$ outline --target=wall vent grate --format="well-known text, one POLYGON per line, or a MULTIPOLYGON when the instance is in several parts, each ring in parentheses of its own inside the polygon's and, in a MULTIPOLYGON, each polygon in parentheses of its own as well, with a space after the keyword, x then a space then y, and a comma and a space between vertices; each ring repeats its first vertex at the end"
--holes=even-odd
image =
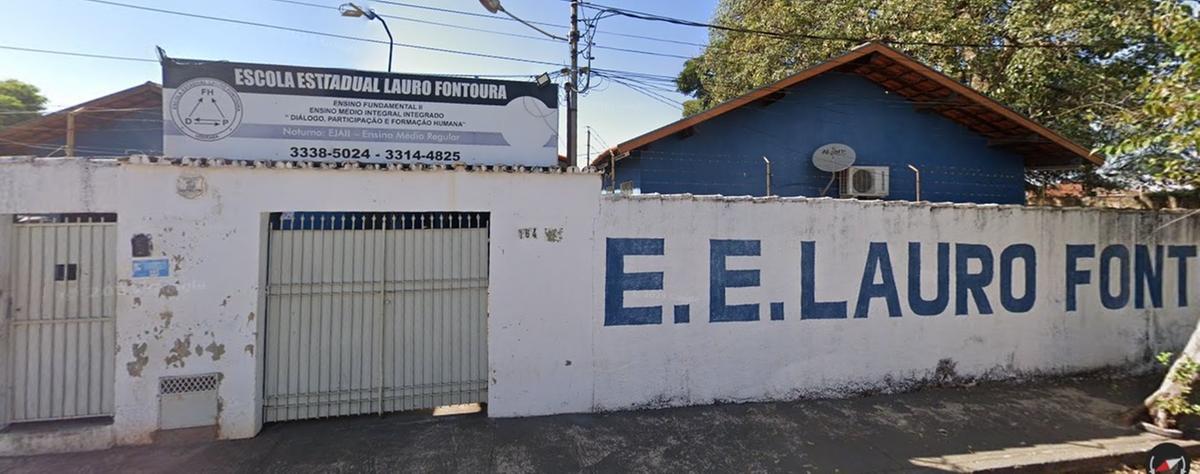
POLYGON ((182 376, 164 377, 160 379, 160 395, 180 394, 213 391, 217 389, 218 382, 218 378, 217 374, 206 374, 204 375, 182 376))

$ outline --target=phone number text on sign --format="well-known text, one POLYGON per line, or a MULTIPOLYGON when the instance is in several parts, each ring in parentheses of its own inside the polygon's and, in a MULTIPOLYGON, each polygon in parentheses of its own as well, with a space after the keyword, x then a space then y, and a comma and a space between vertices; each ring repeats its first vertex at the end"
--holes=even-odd
POLYGON ((461 152, 444 150, 422 150, 388 149, 373 153, 369 148, 336 148, 314 147, 289 147, 289 156, 293 158, 342 159, 358 160, 379 159, 401 161, 416 161, 420 160, 446 162, 456 162, 461 160, 461 152))

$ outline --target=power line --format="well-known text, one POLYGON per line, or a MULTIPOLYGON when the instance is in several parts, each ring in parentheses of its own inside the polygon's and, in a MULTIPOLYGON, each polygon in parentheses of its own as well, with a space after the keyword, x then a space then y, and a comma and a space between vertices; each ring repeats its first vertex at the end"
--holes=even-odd
MULTIPOLYGON (((377 13, 377 15, 385 18, 443 27, 498 35, 519 38, 558 43, 562 45, 565 41, 544 36, 538 36, 507 32, 484 28, 480 28, 396 15, 377 13)), ((683 59, 690 59, 690 56, 659 52, 623 48, 600 45, 594 45, 594 48, 635 54, 683 59)), ((275 2, 315 8, 338 10, 338 7, 318 4, 295 0, 268 0, 275 2)))
MULTIPOLYGON (((500 31, 441 22, 430 20, 380 13, 376 12, 377 15, 385 18, 451 28, 495 34, 505 36, 559 43, 566 43, 563 41, 543 36, 539 36, 516 33, 504 32, 500 31)), ((338 11, 340 11, 339 7, 319 4, 295 0, 267 0, 279 3, 338 11)))
MULTIPOLYGON (((581 1, 582 6, 600 10, 600 9, 611 10, 625 10, 647 15, 664 16, 665 15, 646 12, 644 11, 640 11, 607 5, 593 2, 581 1)), ((569 3, 575 0, 560 0, 558 1, 569 3)), ((696 20, 686 20, 689 21, 698 21, 696 20)))
POLYGON ((606 149, 610 147, 606 140, 604 139, 594 127, 589 125, 585 126, 596 138, 600 145, 604 146, 606 149))
POLYGON ((674 58, 687 60, 693 58, 690 56, 681 55, 650 51, 646 51, 600 45, 593 45, 592 47, 599 49, 614 51, 652 56, 674 58))
POLYGON ((648 73, 602 68, 593 68, 592 71, 599 73, 616 73, 628 76, 637 77, 642 79, 674 83, 675 79, 675 76, 660 75, 648 73))
MULTIPOLYGON (((6 45, 0 45, 0 49, 34 53, 71 56, 88 58, 118 60, 159 63, 157 59, 131 57, 95 54, 70 51, 50 50, 21 47, 6 45)), ((455 77, 474 78, 531 78, 536 76, 532 74, 465 74, 443 73, 434 73, 435 75, 455 77)), ((65 106, 68 107, 75 104, 65 106)))
MULTIPOLYGON (((383 0, 375 0, 376 3, 386 4, 396 6, 442 12, 460 15, 508 21, 516 21, 511 18, 439 7, 427 6, 395 1, 383 0)), ((705 44, 672 39, 659 37, 615 32, 602 32, 603 34, 661 42, 700 47, 705 47, 705 44)), ((565 25, 545 22, 533 21, 528 22, 537 25, 560 28, 569 28, 565 25)))
MULTIPOLYGON (((128 4, 105 0, 82 0, 89 2, 158 13, 249 26, 341 39, 387 45, 387 41, 337 34, 279 25, 213 16, 128 4)), ((393 44, 398 47, 493 59, 534 64, 563 67, 563 63, 467 51, 397 42, 393 44)))
MULTIPOLYGON (((266 23, 170 10, 105 0, 83 0, 94 3, 170 15, 270 29, 340 39, 378 44, 390 44, 381 40, 330 33, 266 23)), ((517 62, 562 67, 563 63, 468 51, 405 43, 393 43, 399 47, 517 62)), ((143 62, 158 62, 154 59, 71 52, 9 46, 3 46, 4 49, 62 55, 143 62)), ((673 77, 617 70, 609 70, 617 73, 636 75, 656 80, 673 81, 673 77)), ((608 49, 684 59, 688 57, 661 53, 640 51, 609 47, 608 49)), ((304 3, 292 0, 286 3, 304 3)), ((484 77, 479 75, 461 75, 465 76, 484 77)), ((446 10, 433 7, 428 7, 437 10, 446 10)), ((397 4, 408 6, 397 2, 390 2, 397 4)), ((489 18, 493 17, 480 15, 489 18)))
MULTIPOLYGON (((641 20, 662 22, 684 26, 708 28, 714 30, 759 35, 784 39, 794 39, 824 41, 833 41, 860 44, 873 40, 869 38, 829 36, 801 33, 774 31, 721 25, 660 15, 588 2, 583 2, 582 6, 599 11, 641 20)), ((874 41, 896 46, 927 46, 960 48, 964 47, 977 48, 1024 49, 1028 48, 1041 49, 1080 49, 1093 47, 1089 45, 1073 44, 1032 43, 1024 44, 1002 43, 983 44, 975 43, 953 43, 929 41, 908 41, 884 39, 874 39, 874 41)))
POLYGON ((608 78, 614 82, 622 85, 651 99, 663 104, 682 111, 682 104, 643 87, 639 85, 610 76, 608 78))
MULTIPOLYGON (((628 82, 632 82, 652 90, 667 93, 679 93, 678 90, 672 87, 661 85, 635 77, 623 75, 618 75, 617 78, 624 80, 628 82)), ((614 77, 611 75, 602 75, 602 77, 614 77)))
MULTIPOLYGON (((0 49, 42 54, 60 55, 89 58, 129 61, 159 63, 157 59, 87 53, 74 51, 52 50, 5 45, 0 45, 0 49)), ((456 77, 483 78, 532 78, 534 74, 469 74, 435 73, 437 75, 456 77)), ((668 77, 630 71, 603 69, 598 68, 593 71, 628 75, 634 77, 668 77)), ((556 71, 550 74, 553 77, 561 74, 556 71)))
POLYGON ((143 62, 152 62, 157 63, 159 60, 153 59, 132 57, 86 53, 63 51, 20 47, 4 45, 0 45, 0 49, 47 54, 71 56, 91 58, 143 62))

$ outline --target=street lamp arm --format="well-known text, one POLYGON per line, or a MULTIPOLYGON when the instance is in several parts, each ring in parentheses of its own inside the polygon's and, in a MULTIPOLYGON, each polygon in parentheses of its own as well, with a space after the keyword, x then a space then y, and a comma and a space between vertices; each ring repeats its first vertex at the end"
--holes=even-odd
POLYGON ((354 18, 364 17, 370 20, 377 20, 382 24, 389 39, 388 72, 392 73, 392 61, 394 46, 394 39, 386 22, 383 17, 375 13, 373 9, 361 7, 352 2, 348 2, 341 5, 338 9, 342 16, 354 18))
POLYGON ((555 35, 548 32, 512 14, 504 8, 499 8, 498 10, 504 13, 513 19, 541 33, 546 36, 556 40, 563 41, 569 41, 567 38, 555 35))
POLYGON ((501 0, 480 0, 481 5, 491 13, 503 12, 511 18, 538 32, 550 38, 569 43, 570 51, 570 68, 564 71, 569 75, 569 80, 565 85, 567 96, 567 155, 572 161, 578 156, 577 149, 577 106, 579 89, 578 44, 580 36, 578 28, 578 11, 582 2, 578 0, 570 0, 571 12, 569 37, 566 38, 554 35, 514 15, 502 7, 501 0))
POLYGON ((387 24, 385 20, 381 16, 375 15, 374 19, 380 21, 384 28, 386 33, 389 38, 389 45, 388 68, 388 73, 392 72, 392 63, 394 43, 393 37, 387 24))

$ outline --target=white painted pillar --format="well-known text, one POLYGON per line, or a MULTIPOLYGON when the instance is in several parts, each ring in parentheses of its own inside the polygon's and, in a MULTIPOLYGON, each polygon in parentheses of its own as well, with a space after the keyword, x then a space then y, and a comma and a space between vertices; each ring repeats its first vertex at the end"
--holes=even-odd
POLYGON ((0 214, 0 430, 8 426, 11 412, 12 388, 10 383, 11 379, 9 375, 10 365, 9 322, 11 318, 13 282, 15 277, 11 275, 15 233, 12 214, 0 214))
POLYGON ((254 409, 253 426, 253 435, 257 435, 263 427, 263 421, 262 398, 264 390, 265 376, 264 357, 266 350, 265 335, 268 265, 268 242, 270 213, 262 213, 259 220, 259 224, 258 293, 255 311, 258 316, 255 321, 255 337, 253 354, 255 358, 254 382, 252 386, 254 389, 251 397, 254 409))

